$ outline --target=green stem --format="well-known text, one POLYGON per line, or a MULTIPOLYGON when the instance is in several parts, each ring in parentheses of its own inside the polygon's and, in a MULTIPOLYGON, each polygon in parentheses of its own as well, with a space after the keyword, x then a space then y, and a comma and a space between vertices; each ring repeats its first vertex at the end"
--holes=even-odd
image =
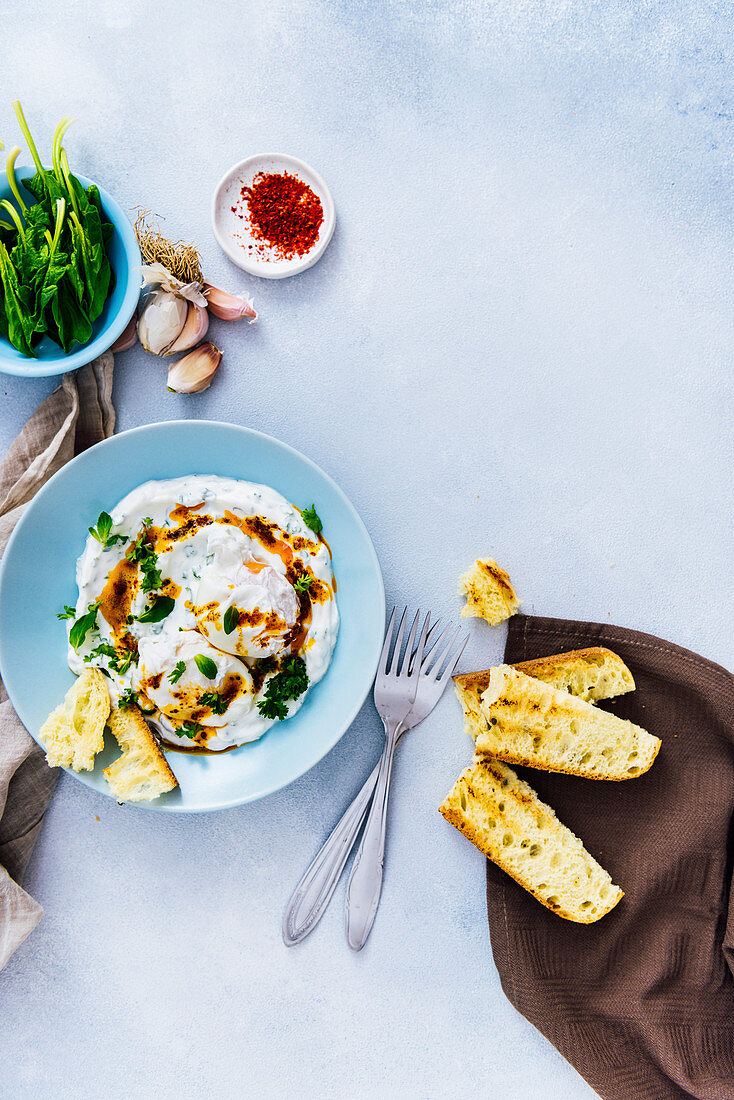
POLYGON ((26 140, 33 159, 38 172, 42 174, 44 170, 37 150, 31 135, 19 100, 15 100, 12 104, 21 129, 26 140))
POLYGON ((76 213, 72 211, 69 218, 72 238, 76 240, 76 247, 81 252, 85 259, 88 259, 88 254, 87 239, 80 221, 76 213))
POLYGON ((13 227, 10 223, 0 220, 0 229, 11 230, 12 232, 13 227))
POLYGON ((6 172, 12 193, 21 209, 24 216, 27 214, 27 207, 20 193, 15 176, 15 162, 20 151, 20 147, 15 146, 8 155, 6 163, 6 172))
POLYGON ((50 248, 50 254, 49 259, 51 259, 55 253, 60 237, 63 223, 66 203, 65 205, 65 199, 61 198, 56 201, 56 220, 54 233, 50 248))
POLYGON ((26 239, 22 221, 14 206, 8 201, 8 200, 4 199, 0 201, 0 205, 11 217, 17 230, 23 246, 26 246, 26 239))
POLYGON ((64 181, 60 162, 61 142, 66 131, 75 120, 64 116, 60 121, 55 130, 52 141, 52 159, 53 167, 58 183, 63 187, 64 181))
POLYGON ((71 200, 72 207, 78 218, 79 212, 76 196, 70 178, 70 170, 68 160, 65 149, 61 148, 59 151, 59 158, 61 165, 67 191, 71 200))

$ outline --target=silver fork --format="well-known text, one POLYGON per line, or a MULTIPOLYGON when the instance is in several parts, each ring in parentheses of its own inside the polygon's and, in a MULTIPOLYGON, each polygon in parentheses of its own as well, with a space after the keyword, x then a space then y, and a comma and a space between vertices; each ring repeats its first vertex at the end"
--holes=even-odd
MULTIPOLYGON (((359 792, 314 858, 294 890, 284 914, 282 933, 285 944, 292 947, 307 937, 316 927, 327 907, 364 821, 378 778, 380 766, 379 760, 359 792)), ((432 697, 422 688, 403 722, 400 736, 426 718, 437 702, 441 692, 432 697)), ((437 634, 439 622, 435 622, 427 632, 424 649, 424 664, 439 652, 438 648, 446 639, 449 629, 437 634)), ((411 668, 415 665, 417 652, 413 651, 410 658, 411 668)), ((386 634, 386 645, 391 637, 391 628, 386 634)))
MULTIPOLYGON (((353 864, 346 895, 346 936, 350 947, 356 951, 364 946, 373 925, 380 899, 383 873, 388 798, 395 748, 411 709, 421 692, 421 705, 432 709, 444 691, 466 643, 461 644, 456 653, 452 652, 459 633, 458 627, 445 646, 437 643, 427 661, 423 662, 423 647, 419 645, 414 662, 410 662, 410 640, 397 680, 413 678, 412 701, 402 720, 390 720, 390 699, 403 688, 392 682, 397 668, 401 638, 397 639, 390 674, 386 675, 386 659, 381 658, 375 689, 375 702, 386 729, 386 743, 380 763, 377 781, 362 839, 353 864)), ((428 616, 421 634, 424 642, 428 624, 428 616)), ((410 633, 414 634, 418 616, 410 633)))

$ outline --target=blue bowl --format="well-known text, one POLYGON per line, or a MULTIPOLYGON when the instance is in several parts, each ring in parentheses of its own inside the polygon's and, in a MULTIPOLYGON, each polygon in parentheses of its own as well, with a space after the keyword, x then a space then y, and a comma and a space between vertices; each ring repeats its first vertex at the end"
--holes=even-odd
MULTIPOLYGON (((298 506, 315 504, 332 550, 341 625, 332 661, 324 678, 310 690, 302 707, 292 718, 276 724, 258 741, 221 754, 189 755, 173 751, 166 754, 181 786, 143 807, 178 812, 222 809, 257 799, 290 783, 316 764, 348 729, 371 688, 383 642, 385 623, 385 595, 379 564, 368 533, 352 505, 334 482, 309 459, 277 440, 250 429, 207 421, 177 421, 130 430, 96 445, 63 467, 32 500, 16 527, 0 563, 0 671, 13 706, 33 737, 75 680, 67 665, 66 623, 58 621, 55 613, 65 604, 76 603, 75 564, 84 547, 88 526, 132 489, 148 480, 209 473, 269 484, 298 506)), ((79 773, 78 780, 110 796, 102 772, 120 753, 110 736, 93 772, 79 773)))
MULTIPOLYGON (((94 324, 91 338, 85 345, 76 347, 67 355, 59 346, 45 336, 36 349, 37 359, 26 358, 6 340, 0 337, 0 372, 17 376, 36 377, 52 376, 79 368, 110 348, 123 332, 133 315, 138 302, 141 284, 140 272, 141 256, 132 225, 122 209, 110 195, 98 185, 104 217, 114 226, 109 249, 109 258, 116 280, 113 292, 106 302, 103 311, 94 324)), ((0 173, 0 199, 8 199, 16 205, 5 173, 0 173)), ((34 169, 18 167, 15 172, 18 180, 31 178, 34 169)), ((28 205, 33 205, 36 200, 20 183, 20 191, 28 205)), ((81 175, 76 176, 85 187, 94 182, 81 175)))

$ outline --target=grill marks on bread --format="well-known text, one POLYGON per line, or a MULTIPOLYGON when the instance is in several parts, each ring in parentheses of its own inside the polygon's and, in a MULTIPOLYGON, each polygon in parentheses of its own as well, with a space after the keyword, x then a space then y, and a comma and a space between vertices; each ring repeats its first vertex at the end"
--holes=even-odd
POLYGON ((490 756, 511 763, 590 778, 621 781, 640 776, 650 768, 660 748, 661 741, 633 723, 606 712, 563 690, 556 689, 507 665, 491 669, 489 686, 481 695, 480 708, 486 725, 476 738, 476 750, 479 755, 490 756))
MULTIPOLYGON (((591 647, 518 663, 512 667, 559 690, 563 690, 588 702, 593 702, 623 694, 634 689, 635 685, 631 672, 617 655, 605 647, 591 647)), ((454 676, 454 687, 464 713, 465 732, 475 740, 488 724, 481 709, 481 695, 489 686, 491 669, 454 676)))
POLYGON ((459 591, 466 595, 466 603, 461 612, 461 617, 481 617, 491 625, 496 625, 504 621, 516 613, 519 603, 508 574, 492 559, 478 559, 467 573, 461 575, 459 591))

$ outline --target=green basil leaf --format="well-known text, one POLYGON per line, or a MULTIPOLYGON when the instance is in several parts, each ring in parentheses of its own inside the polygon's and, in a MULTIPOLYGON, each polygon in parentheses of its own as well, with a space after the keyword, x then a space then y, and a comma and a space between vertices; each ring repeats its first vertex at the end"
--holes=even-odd
POLYGON ((172 597, 166 596, 158 596, 144 614, 137 617, 137 621, 141 623, 154 623, 159 622, 166 618, 171 612, 175 605, 175 601, 172 597))
POLYGON ((83 643, 88 633, 95 627, 97 618, 98 609, 96 603, 89 607, 88 613, 76 619, 70 631, 69 638, 69 642, 75 650, 78 650, 83 643))
POLYGON ((98 541, 103 545, 106 545, 112 526, 112 517, 104 511, 99 515, 96 527, 89 527, 89 533, 98 541))
POLYGON ((218 669, 214 660, 203 654, 196 654, 194 660, 199 670, 203 676, 209 679, 215 679, 218 673, 218 669))
POLYGON ((223 626, 225 634, 229 635, 235 630, 239 622, 240 612, 235 606, 229 606, 226 611, 223 618, 223 626))

